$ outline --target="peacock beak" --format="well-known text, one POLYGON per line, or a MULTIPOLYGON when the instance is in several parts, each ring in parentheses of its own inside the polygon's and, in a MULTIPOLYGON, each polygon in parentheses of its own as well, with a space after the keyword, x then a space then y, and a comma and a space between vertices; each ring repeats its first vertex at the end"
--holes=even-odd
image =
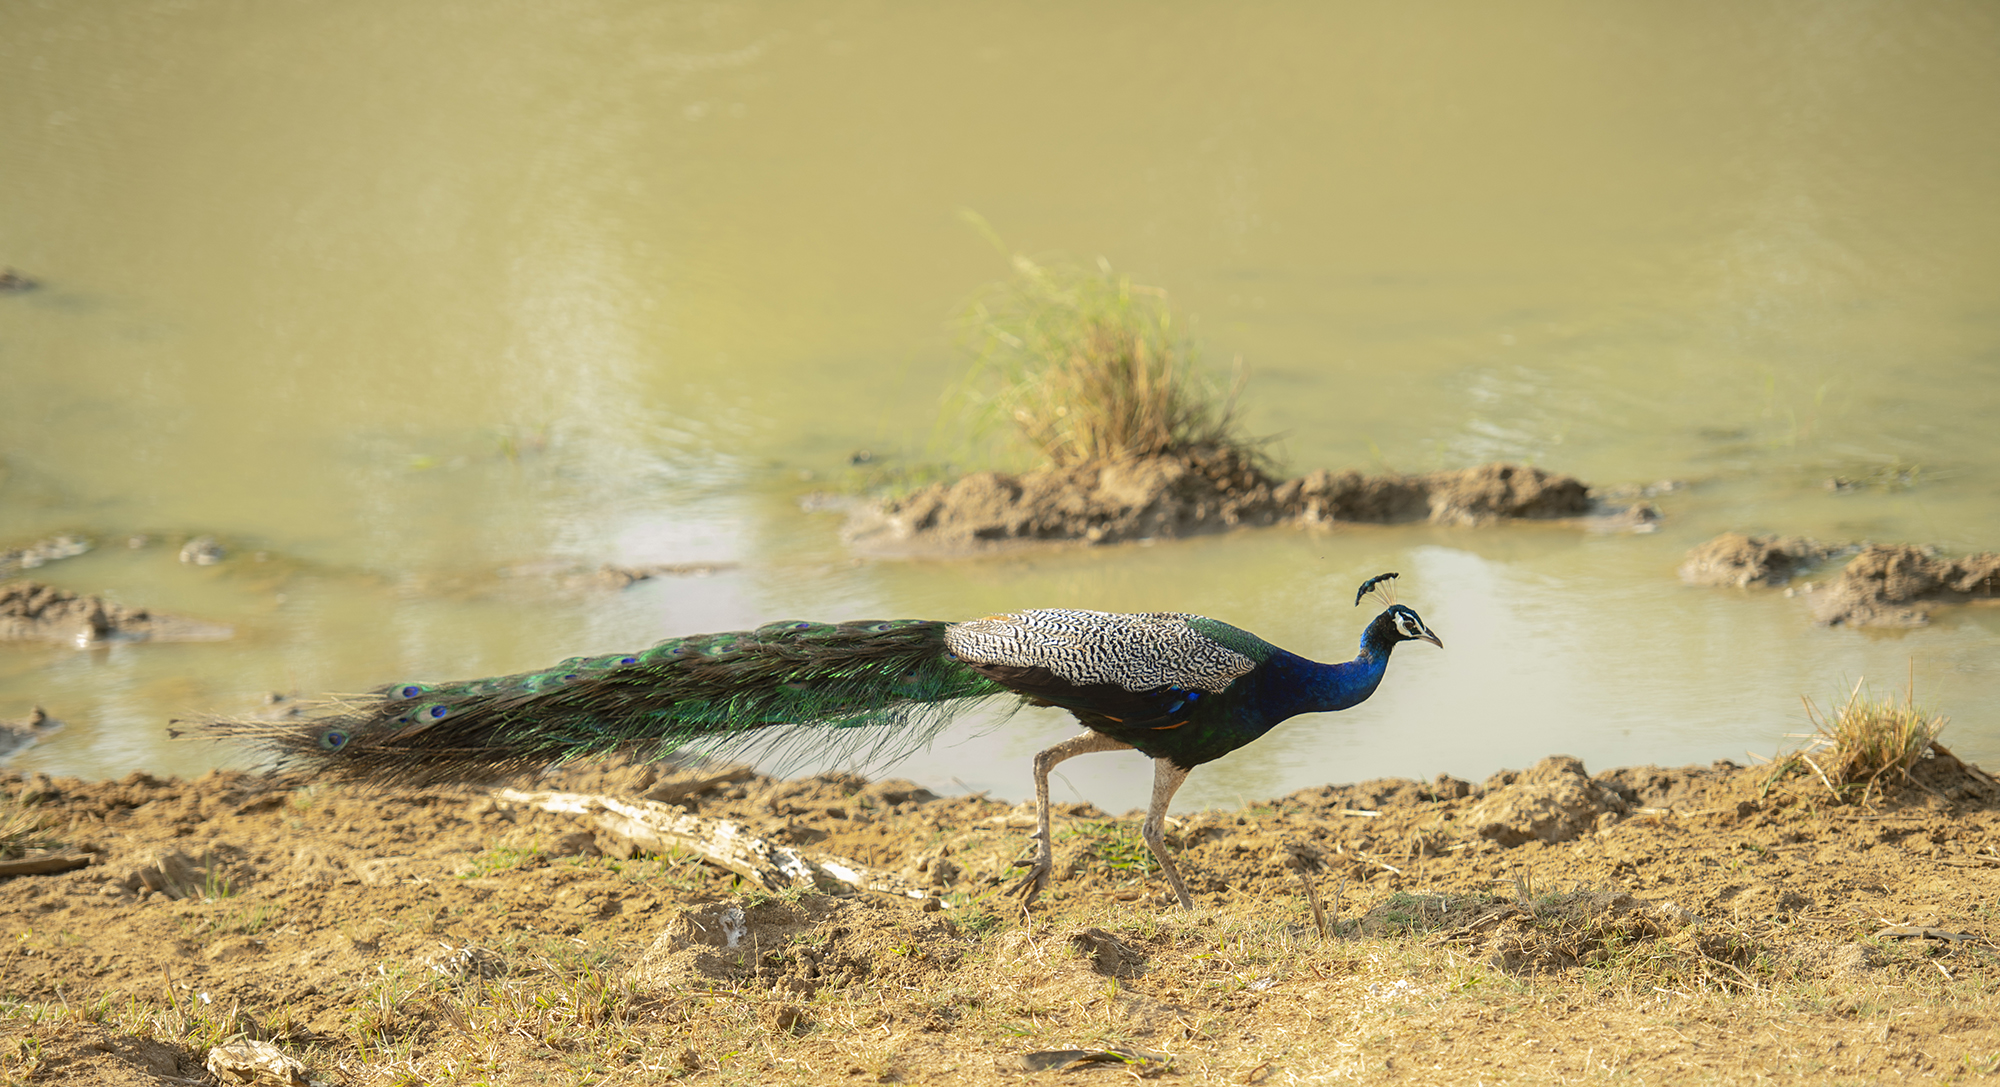
POLYGON ((1433 633, 1426 631, 1418 635, 1419 639, 1426 640, 1442 649, 1442 642, 1440 638, 1433 633))

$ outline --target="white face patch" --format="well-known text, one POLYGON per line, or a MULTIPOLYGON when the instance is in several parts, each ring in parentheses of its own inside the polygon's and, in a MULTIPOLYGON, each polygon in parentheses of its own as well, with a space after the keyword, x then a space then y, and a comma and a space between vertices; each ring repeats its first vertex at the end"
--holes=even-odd
POLYGON ((1397 613, 1394 618, 1395 625, 1402 636, 1407 639, 1415 639, 1420 635, 1412 627, 1410 616, 1404 613, 1397 613))

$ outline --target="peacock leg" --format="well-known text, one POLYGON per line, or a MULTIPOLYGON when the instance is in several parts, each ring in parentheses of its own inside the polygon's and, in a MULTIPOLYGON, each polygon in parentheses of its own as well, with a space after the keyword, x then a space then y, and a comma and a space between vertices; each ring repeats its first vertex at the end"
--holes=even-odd
POLYGON ((1164 874, 1184 909, 1192 910, 1193 906, 1181 876, 1165 845, 1164 836, 1164 823, 1171 798, 1186 779, 1190 771, 1175 765, 1168 757, 1155 758, 1156 773, 1153 793, 1147 817, 1142 827, 1142 837, 1160 864, 1164 874))
POLYGON ((1034 777, 1037 795, 1038 829, 1034 839, 1038 844, 1035 857, 1028 864, 1030 870, 1026 876, 1011 888, 1009 893, 1021 896, 1022 909, 1026 909, 1045 887, 1052 866, 1051 821, 1048 778, 1050 772, 1056 765, 1073 756, 1093 752, 1129 749, 1130 745, 1094 731, 1088 731, 1038 753, 1034 761, 1034 777))

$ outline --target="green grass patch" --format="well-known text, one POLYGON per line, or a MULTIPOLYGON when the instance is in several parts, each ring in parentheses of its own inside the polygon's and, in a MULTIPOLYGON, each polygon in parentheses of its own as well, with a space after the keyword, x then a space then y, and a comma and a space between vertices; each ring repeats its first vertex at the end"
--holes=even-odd
POLYGON ((1157 861, 1141 836, 1139 823, 1101 822, 1079 822, 1056 833, 1057 841, 1083 839, 1099 867, 1112 872, 1133 876, 1142 876, 1158 869, 1157 861))

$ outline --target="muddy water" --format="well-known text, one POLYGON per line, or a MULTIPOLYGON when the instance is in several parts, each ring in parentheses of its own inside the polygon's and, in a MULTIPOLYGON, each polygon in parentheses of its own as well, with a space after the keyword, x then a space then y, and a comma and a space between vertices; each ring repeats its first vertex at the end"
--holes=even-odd
MULTIPOLYGON (((0 548, 63 530, 93 535, 101 549, 36 572, 49 583, 235 625, 228 643, 0 649, 0 719, 42 703, 70 728, 12 765, 60 773, 201 769, 218 755, 162 739, 177 712, 256 709, 264 692, 354 691, 399 678, 473 675, 787 616, 956 615, 1035 605, 1206 611, 1319 657, 1347 656, 1363 617, 1347 605, 1359 577, 1392 568, 1448 648, 1406 647, 1378 697, 1351 713, 1304 720, 1194 777, 1191 806, 1382 774, 1481 776, 1561 749, 1601 765, 1767 753, 1805 726, 1797 695, 1825 699, 1859 676, 1896 688, 1910 667, 1969 758, 2000 759, 2000 611, 1966 611, 1907 634, 1813 629, 1795 600, 1681 588, 1671 571, 1685 549, 1723 529, 2000 548, 2000 328, 1992 301, 2000 256, 2000 18, 1988 7, 1755 4, 1596 9, 1377 4, 973 10, 914 5, 378 4, 327 10, 199 1, 142 8, 8 5, 0 22, 0 259, 44 284, 0 299, 0 548), (852 453, 923 458, 942 395, 963 370, 945 325, 954 304, 1006 267, 957 213, 976 208, 1017 248, 1103 256, 1173 292, 1212 361, 1246 360, 1250 425, 1281 434, 1289 465, 1424 469, 1520 458, 1606 484, 1682 479, 1656 535, 1601 537, 1544 529, 1266 532, 1166 546, 962 562, 856 563, 797 495, 843 477, 852 453), (736 564, 605 593, 553 576, 610 562, 736 564), (174 561, 181 540, 215 533, 231 557, 209 568, 174 561)), ((1067 729, 1040 711, 995 728, 971 721, 903 772, 1016 798, 1028 790, 1026 754, 1067 729)), ((1142 802, 1143 767, 1103 755, 1064 767, 1076 790, 1114 811, 1142 802)))

